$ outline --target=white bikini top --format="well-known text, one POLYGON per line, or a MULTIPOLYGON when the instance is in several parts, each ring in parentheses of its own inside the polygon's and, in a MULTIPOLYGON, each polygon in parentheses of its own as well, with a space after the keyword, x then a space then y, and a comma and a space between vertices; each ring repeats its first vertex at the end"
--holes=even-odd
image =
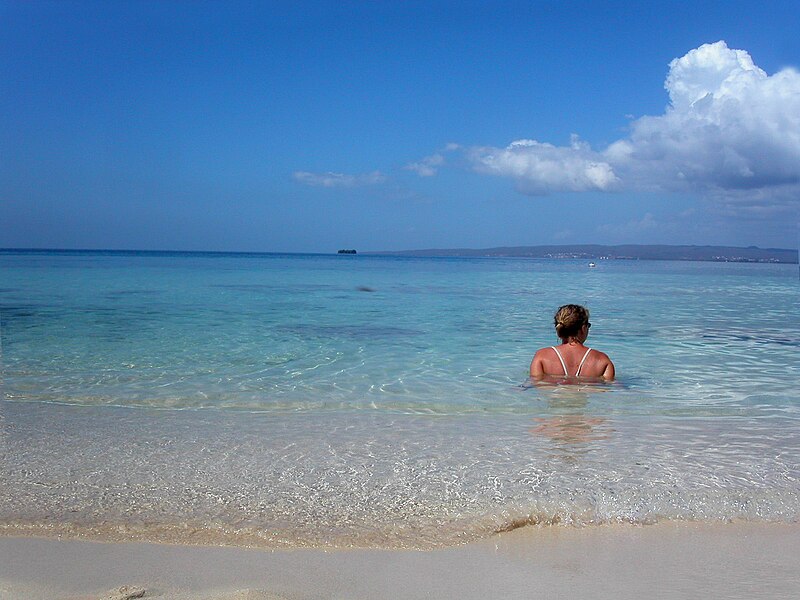
MULTIPOLYGON (((564 370, 564 375, 568 377, 569 375, 566 364, 563 358, 556 347, 552 346, 551 348, 554 350, 560 361, 564 370)), ((592 349, 588 348, 581 361, 579 365, 575 374, 576 377, 580 376, 581 369, 585 361, 592 349)))

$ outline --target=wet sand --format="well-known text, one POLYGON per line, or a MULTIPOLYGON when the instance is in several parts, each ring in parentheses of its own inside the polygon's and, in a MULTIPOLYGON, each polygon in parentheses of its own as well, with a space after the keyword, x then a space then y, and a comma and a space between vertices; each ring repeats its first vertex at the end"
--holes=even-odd
POLYGON ((580 598, 606 599, 675 598, 747 598, 792 599, 800 597, 800 524, 718 524, 668 523, 648 526, 554 527, 527 527, 464 546, 430 551, 390 550, 264 550, 129 543, 106 543, 27 538, 0 538, 0 599, 100 599, 151 598, 224 600, 311 599, 394 599, 453 598, 465 599, 580 598))

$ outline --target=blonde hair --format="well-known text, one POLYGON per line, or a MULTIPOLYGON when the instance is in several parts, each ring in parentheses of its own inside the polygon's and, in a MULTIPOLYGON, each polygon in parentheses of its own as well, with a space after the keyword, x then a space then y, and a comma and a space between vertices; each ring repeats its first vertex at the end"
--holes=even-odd
POLYGON ((569 304, 560 307, 554 316, 554 320, 556 332, 559 338, 566 341, 578 334, 583 326, 589 322, 589 310, 582 306, 573 304, 569 304))

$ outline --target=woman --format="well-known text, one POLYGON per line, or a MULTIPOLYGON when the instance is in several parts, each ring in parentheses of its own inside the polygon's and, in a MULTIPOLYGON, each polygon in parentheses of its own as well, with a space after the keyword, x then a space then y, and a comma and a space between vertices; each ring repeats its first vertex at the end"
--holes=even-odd
POLYGON ((559 308, 554 317, 556 332, 562 343, 558 346, 543 348, 537 351, 530 365, 530 376, 537 380, 554 377, 561 378, 601 378, 606 381, 614 380, 616 367, 605 353, 584 346, 591 326, 588 310, 580 305, 569 304, 559 308))

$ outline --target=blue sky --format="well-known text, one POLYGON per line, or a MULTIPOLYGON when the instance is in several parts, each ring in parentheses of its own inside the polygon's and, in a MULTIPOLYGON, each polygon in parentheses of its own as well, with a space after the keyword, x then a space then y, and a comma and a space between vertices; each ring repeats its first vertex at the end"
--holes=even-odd
POLYGON ((364 250, 584 243, 723 244, 797 248, 800 199, 800 3, 794 2, 213 2, 62 2, 0 2, 0 247, 112 248, 324 252, 348 246, 364 250))

